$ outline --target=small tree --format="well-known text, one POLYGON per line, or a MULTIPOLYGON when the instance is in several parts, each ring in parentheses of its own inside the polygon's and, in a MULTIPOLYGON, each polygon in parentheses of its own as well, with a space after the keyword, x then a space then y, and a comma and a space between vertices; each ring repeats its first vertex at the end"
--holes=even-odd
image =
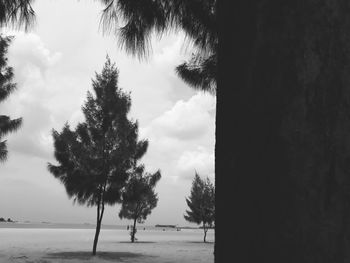
POLYGON ((184 217, 187 221, 192 222, 198 224, 203 224, 204 236, 204 242, 206 242, 206 235, 209 227, 212 227, 215 220, 215 189, 213 185, 210 181, 208 177, 206 181, 201 179, 196 172, 192 185, 190 197, 185 199, 190 210, 186 210, 184 217))
POLYGON ((78 203, 97 207, 97 220, 95 236, 93 246, 93 256, 95 254, 103 216, 105 204, 111 205, 121 201, 121 193, 136 162, 145 154, 148 144, 146 140, 138 141, 138 123, 128 120, 127 115, 131 106, 130 95, 123 92, 117 85, 118 71, 114 64, 111 63, 108 57, 101 74, 96 74, 96 80, 92 80, 95 97, 88 91, 87 100, 83 108, 85 122, 78 124, 75 130, 71 130, 67 123, 61 133, 53 130, 53 134, 55 150, 55 157, 60 164, 56 166, 48 163, 49 171, 65 185, 68 196, 78 203))
POLYGON ((133 226, 130 231, 131 242, 135 242, 136 226, 136 222, 143 223, 151 212, 157 205, 158 200, 157 195, 154 191, 155 186, 160 179, 161 175, 160 170, 153 174, 144 173, 144 166, 138 166, 135 170, 135 172, 128 182, 124 192, 122 196, 123 198, 122 206, 119 215, 120 219, 125 218, 133 220, 133 226))
MULTIPOLYGON (((6 54, 12 37, 4 37, 0 34, 0 102, 4 101, 16 88, 16 84, 12 82, 13 76, 14 76, 12 67, 7 67, 7 61, 6 54)), ((8 116, 4 115, 0 115, 0 161, 6 161, 8 153, 6 140, 3 140, 3 137, 12 132, 16 131, 20 127, 22 122, 22 118, 12 119, 8 116)))

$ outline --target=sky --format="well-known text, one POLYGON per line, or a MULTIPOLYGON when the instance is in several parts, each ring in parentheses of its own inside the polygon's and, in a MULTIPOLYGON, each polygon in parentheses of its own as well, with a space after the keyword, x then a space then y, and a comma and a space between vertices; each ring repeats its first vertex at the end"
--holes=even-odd
MULTIPOLYGON (((78 122, 84 121, 81 107, 85 101, 88 90, 92 90, 91 82, 96 73, 101 73, 107 54, 119 70, 119 86, 126 92, 131 92, 132 107, 128 118, 139 121, 140 139, 149 139, 149 148, 142 160, 148 172, 154 172, 160 169, 162 177, 156 187, 159 199, 158 204, 146 221, 145 225, 164 224, 192 225, 185 221, 183 216, 187 207, 185 199, 189 195, 193 178, 196 170, 202 178, 208 177, 214 182, 215 115, 216 107, 216 100, 215 96, 194 90, 184 83, 175 73, 175 67, 189 58, 191 51, 190 45, 182 32, 170 32, 160 39, 155 37, 152 40, 152 52, 149 58, 141 61, 136 57, 129 55, 117 45, 117 36, 103 34, 99 24, 102 8, 99 1, 87 0, 83 1, 71 0, 36 0, 33 6, 36 16, 36 23, 29 32, 17 31, 10 28, 2 29, 3 33, 15 36, 8 51, 8 65, 13 67, 17 89, 8 99, 0 104, 0 112, 14 118, 23 117, 23 124, 20 130, 7 136, 9 153, 8 160, 0 165, 0 217, 21 221, 69 223, 95 223, 96 208, 78 205, 68 198, 64 186, 47 171, 47 162, 56 164, 51 133, 52 129, 61 131, 66 121, 74 128, 78 122)), ((121 225, 129 223, 126 219, 121 220, 118 216, 120 205, 106 207, 103 223, 121 225)))

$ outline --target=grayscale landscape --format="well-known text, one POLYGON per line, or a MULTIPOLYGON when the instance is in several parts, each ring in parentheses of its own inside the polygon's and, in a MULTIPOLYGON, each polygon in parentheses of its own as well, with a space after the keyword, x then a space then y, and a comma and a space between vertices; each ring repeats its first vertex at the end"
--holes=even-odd
POLYGON ((31 263, 86 262, 208 263, 214 262, 215 248, 215 146, 217 33, 215 24, 216 0, 196 1, 139 0, 135 1, 113 0, 108 1, 44 0, 6 0, 0 2, 0 263, 15 262, 31 263))

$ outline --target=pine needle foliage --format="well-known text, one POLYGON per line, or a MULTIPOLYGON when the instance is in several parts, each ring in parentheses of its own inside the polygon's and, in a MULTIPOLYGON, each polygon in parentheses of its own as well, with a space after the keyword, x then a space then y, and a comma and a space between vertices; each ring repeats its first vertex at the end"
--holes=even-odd
POLYGON ((0 27, 8 26, 13 27, 17 29, 24 27, 25 31, 29 30, 33 25, 35 21, 35 13, 32 7, 33 0, 0 0, 0 27))
POLYGON ((141 59, 147 58, 151 50, 151 45, 150 40, 153 32, 161 36, 168 32, 172 31, 183 30, 188 38, 194 46, 194 57, 188 61, 181 64, 176 70, 177 74, 188 84, 193 88, 216 94, 217 66, 217 52, 218 40, 216 10, 216 0, 106 0, 100 0, 104 6, 101 19, 101 22, 104 32, 112 32, 118 36, 119 45, 132 55, 136 55, 141 59))
MULTIPOLYGON (((0 34, 0 102, 2 102, 16 89, 16 85, 13 80, 14 75, 12 67, 7 66, 7 62, 8 60, 6 56, 8 49, 10 43, 13 37, 6 37, 0 34)), ((8 116, 4 115, 0 115, 0 162, 6 161, 7 157, 8 157, 7 142, 6 140, 3 140, 3 137, 12 132, 14 132, 19 129, 22 123, 22 118, 12 119, 8 116)))

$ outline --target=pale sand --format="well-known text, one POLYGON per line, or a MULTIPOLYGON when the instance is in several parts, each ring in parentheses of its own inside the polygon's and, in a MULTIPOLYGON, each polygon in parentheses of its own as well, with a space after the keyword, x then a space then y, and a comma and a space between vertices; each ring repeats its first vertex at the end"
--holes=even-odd
POLYGON ((140 229, 137 234, 138 242, 133 244, 131 242, 127 230, 119 230, 101 229, 96 258, 91 256, 92 242, 94 234, 94 229, 60 229, 0 228, 0 262, 42 263, 69 262, 124 262, 147 263, 210 263, 214 262, 214 257, 213 253, 214 245, 214 230, 209 230, 207 236, 208 243, 203 243, 203 230, 184 229, 180 231, 169 230, 165 231, 157 230, 144 230, 140 229))

